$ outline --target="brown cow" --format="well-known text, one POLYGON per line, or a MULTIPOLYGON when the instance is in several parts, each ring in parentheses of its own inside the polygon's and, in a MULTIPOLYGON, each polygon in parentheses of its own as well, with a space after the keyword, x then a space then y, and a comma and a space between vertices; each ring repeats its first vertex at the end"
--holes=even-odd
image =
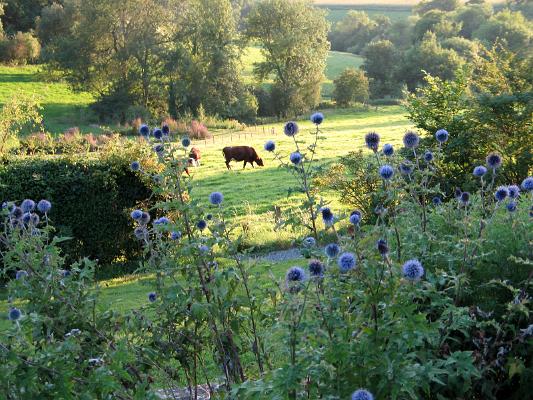
POLYGON ((264 166, 262 159, 259 157, 254 148, 247 146, 232 146, 230 147, 226 147, 222 150, 225 157, 225 162, 228 169, 232 169, 229 164, 231 160, 240 161, 244 161, 243 170, 248 162, 254 167, 253 162, 255 162, 260 166, 264 166))
POLYGON ((189 153, 189 160, 190 165, 195 166, 200 166, 200 164, 201 154, 199 149, 195 147, 192 147, 189 153))

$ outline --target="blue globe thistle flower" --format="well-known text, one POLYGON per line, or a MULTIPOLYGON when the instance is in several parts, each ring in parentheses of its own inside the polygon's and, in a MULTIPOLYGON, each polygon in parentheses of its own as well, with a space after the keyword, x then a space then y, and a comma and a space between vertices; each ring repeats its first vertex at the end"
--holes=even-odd
POLYGON ((21 208, 23 212, 27 213, 33 211, 35 208, 35 203, 33 200, 29 199, 25 199, 21 204, 21 208))
POLYGON ((179 231, 175 231, 171 232, 171 239, 174 240, 178 240, 182 237, 182 233, 179 231))
POLYGON ((164 136, 169 136, 170 132, 170 129, 168 125, 166 124, 164 124, 161 129, 162 132, 164 136))
POLYGON ((399 169, 402 175, 411 175, 412 171, 413 173, 414 168, 413 164, 406 160, 401 163, 400 162, 399 169))
POLYGON ((39 201, 37 205, 37 210, 42 213, 45 214, 49 212, 52 206, 50 202, 47 200, 43 199, 39 201))
POLYGON ((286 136, 292 137, 296 135, 298 133, 299 129, 299 128, 296 122, 292 121, 290 121, 286 123, 284 127, 284 132, 286 136))
POLYGON ((408 148, 413 149, 419 146, 420 139, 419 135, 416 132, 412 131, 407 131, 409 132, 406 132, 403 138, 403 142, 405 147, 408 148))
POLYGON ((29 224, 31 220, 31 214, 28 212, 27 212, 23 214, 22 218, 22 222, 26 224, 29 224))
POLYGON ((207 227, 207 222, 204 220, 199 220, 196 225, 198 229, 203 230, 207 227))
POLYGON ((468 192, 462 192, 460 196, 459 197, 459 201, 465 206, 469 204, 470 198, 470 193, 468 192))
POLYGON ((155 292, 150 292, 148 295, 148 300, 153 303, 154 302, 157 300, 157 296, 155 292))
POLYGON ((209 200, 212 205, 220 205, 223 201, 224 197, 222 193, 220 192, 212 192, 209 196, 209 200))
POLYGON ((320 261, 315 259, 316 260, 311 260, 308 265, 308 267, 311 277, 318 278, 322 278, 324 275, 325 268, 324 264, 320 261))
POLYGON ((309 247, 313 247, 316 245, 316 241, 314 237, 306 237, 302 242, 303 246, 309 248, 309 247))
POLYGON ((428 150, 424 154, 424 160, 428 163, 429 163, 434 160, 434 156, 432 152, 428 150))
POLYGON ((143 214, 144 213, 140 210, 133 210, 130 215, 132 219, 136 220, 140 220, 142 218, 143 214))
POLYGON ((145 212, 142 212, 142 215, 140 219, 139 218, 139 223, 143 225, 144 225, 148 224, 151 218, 149 213, 145 212))
POLYGON ((16 321, 20 319, 21 315, 21 311, 17 308, 13 307, 9 309, 8 315, 8 319, 12 321, 16 321))
POLYGON ((171 222, 170 221, 167 217, 160 217, 160 218, 154 221, 154 225, 165 225, 171 222))
POLYGON ((364 389, 359 389, 354 392, 351 397, 351 400, 374 400, 374 398, 372 394, 368 391, 364 389))
POLYGON ((443 129, 440 129, 436 131, 435 136, 436 140, 440 143, 443 143, 447 141, 449 137, 449 134, 447 130, 443 129))
POLYGON ((23 270, 18 270, 15 277, 18 281, 19 280, 26 278, 28 275, 27 271, 23 270))
POLYGON ((186 136, 187 137, 183 137, 181 142, 183 147, 189 147, 191 143, 191 142, 190 138, 186 136))
POLYGON ((144 226, 141 227, 138 227, 134 229, 134 235, 138 240, 142 240, 148 237, 148 232, 144 226))
POLYGON ((208 253, 210 250, 210 248, 206 245, 200 245, 199 248, 200 252, 204 254, 208 253))
POLYGON ((502 159, 500 155, 498 153, 492 152, 486 158, 486 160, 487 166, 494 170, 498 168, 502 165, 502 159))
POLYGON ((132 161, 130 165, 131 170, 135 172, 140 170, 141 168, 140 162, 138 161, 132 161))
POLYGON ((36 226, 38 225, 40 221, 40 217, 35 213, 31 213, 30 216, 30 221, 32 225, 36 226))
POLYGON ((340 248, 336 243, 331 243, 327 245, 326 244, 324 251, 326 255, 330 258, 335 258, 339 254, 341 249, 340 248))
POLYGON ((416 259, 411 259, 404 263, 402 267, 403 275, 406 279, 413 281, 419 280, 424 274, 424 269, 421 263, 416 259))
POLYGON ((394 149, 392 145, 387 143, 387 144, 384 145, 382 149, 384 155, 388 157, 392 156, 394 153, 394 149))
POLYGON ((59 271, 62 278, 65 278, 70 276, 71 275, 71 271, 63 269, 59 271))
POLYGON ((355 267, 357 262, 354 254, 349 252, 344 252, 346 253, 341 254, 338 259, 337 261, 339 268, 342 273, 345 273, 351 270, 355 267))
POLYGON ((212 214, 207 214, 205 218, 207 219, 205 220, 211 221, 213 218, 212 214))
POLYGON ((379 239, 376 244, 377 249, 380 254, 384 257, 388 255, 389 253, 389 248, 386 240, 384 239, 379 239))
POLYGON ((362 216, 361 212, 358 210, 354 210, 350 215, 349 220, 353 225, 357 225, 360 223, 362 216))
POLYGON ((533 191, 533 177, 526 177, 523 181, 521 185, 524 190, 530 192, 528 191, 533 191))
POLYGON ((503 186, 499 186, 496 190, 494 194, 495 199, 499 202, 503 201, 509 194, 507 187, 503 186))
POLYGON ((511 185, 509 186, 508 187, 509 196, 511 199, 515 199, 519 197, 520 193, 520 188, 516 185, 511 185))
POLYGON ((22 209, 19 207, 16 206, 11 209, 10 214, 13 218, 18 219, 22 217, 24 213, 22 209))
POLYGON ((264 149, 269 152, 273 152, 275 150, 276 146, 274 141, 270 140, 266 142, 264 146, 264 149))
POLYGON ((310 120, 316 125, 320 125, 323 121, 324 119, 324 115, 322 113, 318 112, 311 114, 310 120))
POLYGON ((476 166, 473 171, 473 175, 476 177, 480 178, 484 176, 487 172, 487 168, 483 166, 476 166))
POLYGON ((163 136, 163 133, 161 129, 157 128, 155 130, 154 128, 153 134, 154 138, 158 140, 161 140, 163 136))
POLYGON ((285 280, 288 291, 292 293, 297 293, 303 288, 303 283, 306 279, 306 272, 301 268, 296 266, 292 267, 287 271, 285 280))
POLYGON ((375 132, 370 132, 365 135, 365 142, 367 147, 375 152, 377 152, 379 146, 380 138, 379 134, 375 132))
POLYGON ((394 174, 394 170, 392 167, 392 166, 386 164, 386 165, 381 166, 379 169, 379 173, 381 177, 385 180, 387 180, 391 179, 394 174))
POLYGON ((159 154, 159 156, 163 154, 165 149, 163 144, 158 144, 154 146, 153 149, 158 156, 159 154))
POLYGON ((141 125, 139 129, 139 133, 144 137, 148 137, 150 133, 150 130, 148 126, 144 124, 142 125, 141 125))
POLYGON ((300 164, 302 160, 302 156, 300 152, 296 151, 296 152, 291 153, 289 158, 292 163, 296 165, 300 164))
POLYGON ((514 201, 510 201, 506 206, 507 210, 510 212, 515 212, 517 208, 517 203, 514 201))
POLYGON ((439 196, 435 196, 432 200, 432 203, 436 206, 438 206, 442 204, 442 200, 439 196))
POLYGON ((334 215, 331 211, 329 207, 322 207, 320 211, 321 212, 323 221, 326 226, 331 226, 334 222, 334 215))

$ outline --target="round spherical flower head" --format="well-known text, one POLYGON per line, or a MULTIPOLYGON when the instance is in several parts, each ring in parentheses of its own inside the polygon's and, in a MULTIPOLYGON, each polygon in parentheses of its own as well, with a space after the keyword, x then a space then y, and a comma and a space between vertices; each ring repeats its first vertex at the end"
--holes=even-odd
POLYGON ((207 222, 204 220, 199 220, 196 225, 198 229, 203 230, 207 227, 207 222))
POLYGON ((378 250, 378 251, 382 256, 386 256, 389 252, 389 248, 386 240, 384 239, 379 239, 377 242, 376 246, 378 250))
POLYGON ((432 203, 436 206, 440 205, 442 204, 442 200, 439 196, 435 196, 432 200, 432 203))
POLYGON ((413 171, 414 168, 412 164, 408 161, 404 161, 399 165, 399 169, 402 175, 410 175, 413 171))
POLYGON ((170 133, 170 129, 168 125, 166 124, 164 124, 161 129, 164 136, 168 136, 170 133))
POLYGON ((206 254, 204 253, 208 253, 210 249, 209 248, 207 245, 200 245, 199 248, 200 252, 206 254))
POLYGON ((331 243, 327 245, 326 244, 324 251, 326 255, 330 258, 335 258, 340 252, 340 247, 335 243, 331 243))
POLYGON ((512 201, 508 203, 506 207, 509 212, 515 212, 517 208, 517 203, 514 201, 512 201))
POLYGON ((130 165, 131 170, 135 172, 140 170, 141 168, 140 162, 138 161, 132 161, 130 165))
POLYGON ((300 164, 302 160, 302 154, 297 151, 292 153, 291 153, 289 158, 292 163, 296 165, 300 164))
POLYGON ((454 193, 455 198, 459 199, 461 198, 462 190, 460 188, 456 187, 454 193))
POLYGON ((436 131, 435 136, 436 140, 440 143, 443 143, 447 141, 449 137, 449 134, 447 130, 443 129, 440 129, 436 131))
POLYGON ((18 270, 16 273, 16 279, 19 280, 26 278, 28 275, 27 271, 23 270, 18 270))
POLYGON ((352 223, 353 225, 357 225, 360 223, 362 216, 361 212, 358 210, 354 210, 350 215, 350 219, 349 217, 350 223, 352 223))
POLYGON ((142 218, 143 214, 144 213, 140 210, 133 210, 130 215, 132 219, 136 220, 140 220, 142 218))
POLYGON ((16 321, 20 319, 21 315, 21 311, 17 308, 14 307, 10 309, 8 313, 8 319, 12 321, 16 321))
POLYGON ((38 225, 40 221, 40 217, 35 213, 31 213, 30 218, 30 222, 35 226, 37 226, 38 225))
POLYGON ((375 132, 370 132, 365 135, 365 142, 367 147, 375 152, 377 152, 379 146, 380 138, 379 134, 375 132))
POLYGON ((207 218, 205 219, 209 221, 212 220, 213 217, 212 214, 207 214, 205 218, 207 218))
POLYGON ((22 217, 24 213, 20 207, 16 207, 16 206, 11 209, 10 213, 13 218, 17 219, 22 217))
POLYGON ((154 225, 165 225, 169 223, 171 221, 166 217, 160 217, 160 218, 154 221, 154 225))
POLYGON ((432 152, 430 151, 426 151, 424 154, 424 159, 427 163, 431 162, 434 158, 434 156, 432 152))
POLYGON ((286 123, 284 127, 284 134, 290 137, 294 136, 298 133, 299 129, 299 128, 296 122, 292 121, 290 121, 286 123))
POLYGON ((140 126, 139 131, 140 134, 145 137, 148 137, 150 133, 150 131, 149 127, 145 124, 144 124, 140 126))
POLYGON ((420 141, 420 137, 419 136, 416 132, 412 131, 407 131, 409 132, 406 132, 403 138, 403 142, 405 147, 407 148, 411 148, 412 149, 418 147, 420 141))
POLYGON ((157 300, 157 296, 156 293, 152 292, 151 291, 148 295, 148 300, 153 303, 154 302, 157 300))
POLYGON ((171 232, 171 239, 174 240, 179 240, 181 238, 182 234, 180 231, 175 231, 171 232))
POLYGON ((163 154, 164 150, 164 145, 162 144, 157 144, 157 145, 153 147, 153 150, 159 155, 163 154))
POLYGON ((33 200, 29 199, 25 199, 21 204, 21 208, 25 213, 33 211, 35 207, 35 203, 33 200))
POLYGON ((316 241, 314 237, 306 237, 302 242, 303 246, 306 247, 313 247, 316 245, 316 241))
POLYGON ((354 254, 349 252, 344 252, 346 253, 341 254, 338 259, 337 261, 339 268, 342 273, 345 273, 353 269, 356 265, 356 258, 354 254))
POLYGON ((462 192, 459 197, 459 199, 462 204, 467 205, 469 203, 470 199, 470 193, 468 192, 462 192))
POLYGON ((394 153, 394 149, 392 145, 387 143, 387 144, 384 145, 382 149, 384 155, 388 157, 392 156, 394 153))
POLYGON ((22 222, 26 224, 29 224, 31 220, 31 213, 27 212, 23 214, 22 218, 22 222))
POLYGON ((503 201, 509 194, 507 187, 503 186, 499 186, 496 190, 494 194, 495 199, 499 202, 503 201))
POLYGON ((50 202, 47 200, 43 199, 39 201, 37 205, 37 210, 42 213, 45 214, 49 212, 52 206, 50 202))
POLYGON ((148 224, 151 218, 148 212, 142 212, 142 215, 140 219, 139 220, 140 223, 144 225, 148 224))
POLYGON ((209 196, 209 200, 212 205, 220 205, 223 201, 224 197, 222 193, 220 192, 212 192, 209 196))
POLYGON ((267 151, 272 152, 274 151, 276 146, 274 141, 270 140, 265 143, 264 148, 267 151))
POLYGON ((509 186, 508 187, 509 197, 513 199, 515 199, 519 197, 520 193, 520 188, 516 185, 511 185, 509 186))
POLYGON ((374 400, 374 398, 372 394, 368 391, 364 389, 359 389, 354 392, 351 397, 351 400, 374 400))
POLYGON ((476 166, 473 171, 473 175, 476 177, 480 178, 484 176, 487 172, 487 168, 483 166, 476 166))
POLYGON ((521 185, 524 190, 530 192, 528 191, 533 191, 533 177, 528 177, 524 179, 521 185))
POLYGON ((190 138, 188 137, 184 137, 181 142, 183 147, 187 147, 190 146, 191 142, 190 138))
POLYGON ((394 170, 392 167, 392 166, 386 164, 386 165, 381 166, 379 169, 379 173, 381 177, 385 180, 387 180, 391 179, 394 174, 394 170))
POLYGON ((71 275, 71 271, 62 269, 62 270, 59 271, 61 276, 61 277, 65 278, 70 276, 71 275))
POLYGON ((320 211, 321 211, 323 221, 326 226, 329 226, 333 224, 334 222, 334 216, 329 207, 322 207, 320 211))
POLYGON ((320 261, 315 259, 316 260, 311 260, 308 265, 309 272, 312 277, 317 278, 322 278, 324 275, 325 268, 324 264, 320 261))
POLYGON ((154 138, 158 140, 162 139, 163 135, 163 133, 161 129, 157 128, 155 130, 154 128, 153 134, 154 138))
POLYGON ((286 281, 289 282, 303 282, 306 278, 306 276, 305 271, 300 267, 297 266, 289 268, 289 269, 286 274, 286 281))
POLYGON ((134 229, 134 236, 139 240, 145 239, 147 237, 148 233, 148 231, 143 227, 138 227, 134 229))
POLYGON ((310 120, 316 125, 320 125, 323 121, 324 119, 324 115, 322 113, 318 112, 311 114, 310 120))
POLYGON ((403 276, 407 279, 412 281, 416 281, 422 278, 424 274, 424 269, 421 263, 417 259, 413 259, 404 263, 402 268, 403 276))
POLYGON ((502 159, 500 155, 498 153, 492 152, 486 158, 486 160, 487 166, 494 170, 498 168, 502 165, 502 159))

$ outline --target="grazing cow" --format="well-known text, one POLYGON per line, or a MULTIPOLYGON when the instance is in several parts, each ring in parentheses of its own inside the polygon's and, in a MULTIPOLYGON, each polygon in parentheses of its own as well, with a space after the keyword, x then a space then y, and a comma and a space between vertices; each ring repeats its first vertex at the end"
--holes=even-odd
POLYGON ((189 161, 190 165, 195 166, 200 166, 200 164, 201 154, 199 149, 195 147, 194 147, 190 150, 189 155, 189 161))
POLYGON ((264 166, 262 159, 259 157, 254 148, 247 146, 232 146, 230 147, 226 147, 222 150, 225 157, 225 162, 228 169, 232 169, 229 164, 231 160, 240 161, 244 161, 243 170, 248 162, 254 167, 253 163, 256 162, 260 166, 264 166))

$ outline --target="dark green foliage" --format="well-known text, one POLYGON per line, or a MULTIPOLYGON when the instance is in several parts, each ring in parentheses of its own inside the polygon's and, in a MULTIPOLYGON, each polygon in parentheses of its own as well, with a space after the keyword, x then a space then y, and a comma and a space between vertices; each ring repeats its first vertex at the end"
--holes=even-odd
POLYGON ((398 82, 394 80, 394 74, 397 68, 398 62, 400 55, 396 49, 394 44, 388 40, 380 40, 369 43, 364 52, 365 59, 362 68, 370 79, 370 91, 373 98, 379 98, 394 93, 398 87, 398 82))
POLYGON ((36 19, 40 14, 43 7, 48 6, 53 3, 62 3, 62 0, 6 0, 4 7, 4 14, 2 18, 2 22, 5 30, 11 33, 14 33, 18 31, 26 32, 34 28, 36 19))
POLYGON ((338 105, 345 107, 355 102, 366 103, 369 97, 369 83, 368 79, 365 75, 364 71, 358 70, 354 68, 348 68, 343 71, 339 77, 334 80, 334 90, 332 96, 338 105))
POLYGON ((50 216, 60 235, 73 238, 61 245, 69 259, 74 260, 83 257, 97 259, 103 264, 134 259, 139 256, 139 247, 131 238, 132 223, 128 212, 139 203, 147 201, 151 193, 149 184, 141 179, 139 175, 132 172, 129 165, 135 152, 130 150, 121 154, 117 153, 92 157, 87 154, 57 157, 48 156, 27 158, 5 159, 0 167, 0 200, 19 202, 27 198, 38 200, 46 197, 53 205, 50 216))
POLYGON ((39 58, 41 50, 41 47, 38 40, 29 32, 26 33, 18 32, 14 35, 5 37, 0 36, 0 62, 11 64, 23 65, 36 62, 39 58))

